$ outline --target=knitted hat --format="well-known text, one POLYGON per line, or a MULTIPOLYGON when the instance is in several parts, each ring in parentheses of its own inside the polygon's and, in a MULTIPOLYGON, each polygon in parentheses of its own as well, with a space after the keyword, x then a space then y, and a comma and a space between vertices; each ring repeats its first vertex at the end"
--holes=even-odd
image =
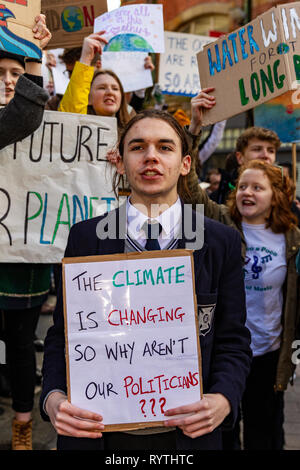
POLYGON ((20 55, 14 54, 11 53, 3 50, 0 50, 0 60, 3 59, 9 59, 17 61, 25 70, 25 57, 20 55))

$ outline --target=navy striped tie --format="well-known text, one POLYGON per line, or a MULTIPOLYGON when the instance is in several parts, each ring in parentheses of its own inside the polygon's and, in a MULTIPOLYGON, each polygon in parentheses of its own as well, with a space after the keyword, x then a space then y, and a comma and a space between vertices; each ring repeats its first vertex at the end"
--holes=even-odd
POLYGON ((150 223, 145 222, 144 228, 147 235, 147 241, 145 246, 145 250, 151 251, 154 250, 159 250, 161 249, 159 243, 157 239, 160 234, 162 230, 162 228, 161 224, 155 221, 156 222, 150 223))

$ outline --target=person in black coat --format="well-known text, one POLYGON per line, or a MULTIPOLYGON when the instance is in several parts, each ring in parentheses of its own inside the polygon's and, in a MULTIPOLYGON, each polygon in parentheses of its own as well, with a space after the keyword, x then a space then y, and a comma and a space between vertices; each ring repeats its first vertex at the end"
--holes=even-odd
MULTIPOLYGON (((24 271, 27 278, 31 279, 33 269, 30 264, 13 264, 13 271, 7 272, 8 263, 0 263, 0 281, 1 285, 0 304, 0 313, 3 324, 1 328, 5 340, 7 365, 3 366, 9 371, 12 402, 14 416, 12 426, 12 450, 32 450, 32 422, 31 413, 33 406, 36 377, 35 356, 33 341, 41 304, 45 300, 45 295, 36 296, 34 308, 31 304, 29 296, 11 295, 9 291, 3 289, 3 283, 12 281, 15 287, 24 277, 24 271)), ((43 83, 41 72, 41 60, 21 56, 0 50, 0 104, 5 106, 0 111, 0 149, 19 141, 31 134, 40 126, 43 116, 44 108, 48 95, 42 87, 43 83)), ((35 19, 33 30, 35 39, 40 40, 41 50, 45 47, 51 38, 51 34, 46 25, 44 15, 38 15, 35 19)), ((0 370, 2 376, 4 371, 0 370)), ((48 270, 47 265, 44 271, 48 270)))
MULTIPOLYGON (((105 433, 102 416, 76 407, 67 401, 66 371, 62 287, 59 288, 57 304, 54 314, 54 324, 48 331, 45 342, 43 370, 43 385, 40 402, 40 409, 43 419, 50 420, 58 433, 58 449, 150 450, 204 449, 216 450, 222 448, 221 426, 233 426, 251 363, 250 336, 245 324, 246 315, 243 279, 240 235, 235 229, 205 218, 203 226, 197 227, 194 239, 189 239, 184 229, 181 236, 174 225, 169 233, 162 220, 162 204, 178 215, 181 227, 185 228, 189 219, 195 229, 196 213, 190 209, 186 210, 178 195, 177 185, 179 178, 184 187, 184 180, 190 169, 191 161, 186 137, 181 127, 170 114, 153 110, 147 110, 137 115, 127 124, 119 145, 120 159, 117 164, 119 174, 126 173, 131 189, 131 195, 125 206, 126 210, 136 211, 137 217, 155 220, 162 224, 162 232, 157 241, 161 249, 194 248, 195 284, 199 317, 199 331, 202 359, 203 398, 198 402, 165 411, 164 433, 155 434, 155 429, 145 436, 138 436, 126 433, 105 433), (209 320, 204 326, 200 314, 206 306, 211 306, 209 320), (203 233, 204 239, 203 246, 199 241, 203 233), (187 417, 180 417, 180 413, 189 413, 187 417)), ((129 219, 127 231, 117 226, 117 239, 100 237, 101 226, 107 224, 109 233, 111 219, 122 212, 124 207, 103 216, 75 224, 71 229, 65 254, 68 257, 111 254, 146 250, 147 238, 143 231, 135 236, 131 234, 132 227, 129 219)))
MULTIPOLYGON (((48 98, 48 94, 42 87, 42 77, 25 73, 19 77, 15 90, 15 95, 8 104, 4 108, 0 109, 0 127, 1 133, 0 146, 0 150, 11 144, 20 141, 34 132, 40 125, 42 121, 44 112, 44 107, 48 98)), ((0 52, 0 69, 4 58, 10 57, 11 61, 17 64, 22 63, 16 57, 7 53, 0 52)))
MULTIPOLYGON (((0 110, 0 129, 1 133, 0 146, 0 150, 9 145, 23 139, 32 133, 40 126, 43 116, 45 105, 49 97, 47 93, 43 88, 43 80, 41 74, 41 64, 38 59, 31 59, 2 50, 0 50, 0 105, 6 106, 0 110)), ((33 30, 36 39, 41 39, 41 48, 45 47, 51 38, 51 34, 45 25, 45 15, 40 15, 36 18, 33 30)))

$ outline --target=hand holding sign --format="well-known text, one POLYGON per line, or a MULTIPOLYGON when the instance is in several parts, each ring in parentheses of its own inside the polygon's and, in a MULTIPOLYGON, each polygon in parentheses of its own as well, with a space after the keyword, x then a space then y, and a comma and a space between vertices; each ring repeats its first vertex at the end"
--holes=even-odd
POLYGON ((52 392, 46 402, 46 409, 52 423, 58 434, 75 437, 92 438, 97 438, 102 437, 101 431, 105 430, 102 421, 102 416, 96 413, 78 408, 71 404, 63 393, 59 392, 52 392))
MULTIPOLYGON (((101 414, 107 432, 159 426, 165 419, 165 410, 186 403, 194 403, 201 398, 200 349, 196 317, 191 253, 181 250, 171 253, 162 251, 155 253, 132 253, 84 258, 64 258, 63 263, 66 343, 67 347, 68 399, 75 407, 101 414)), ((63 426, 69 421, 63 417, 63 426)), ((52 408, 58 409, 56 400, 52 408)), ((51 412, 51 402, 46 411, 51 412)))
POLYGON ((144 63, 144 68, 149 70, 153 71, 155 68, 154 64, 153 64, 151 56, 147 55, 145 58, 144 63))
MULTIPOLYGON (((36 40, 39 40, 40 44, 39 45, 42 51, 48 44, 51 39, 52 35, 48 28, 47 28, 45 15, 40 14, 35 17, 35 22, 32 31, 36 40)), ((41 75, 41 65, 39 62, 31 61, 27 62, 26 60, 25 65, 25 72, 32 75, 41 75)), ((30 56, 29 52, 27 56, 30 56)))
POLYGON ((81 56, 79 61, 87 65, 91 65, 92 62, 96 53, 102 54, 102 45, 101 43, 107 44, 107 40, 102 36, 105 32, 104 30, 96 33, 94 33, 84 38, 81 56))
POLYGON ((204 394, 202 400, 192 404, 179 407, 166 411, 164 416, 173 416, 170 420, 163 422, 166 427, 178 426, 182 430, 184 434, 192 438, 195 438, 211 432, 224 421, 225 417, 229 414, 231 409, 229 401, 221 394, 216 393, 214 394, 204 394), (176 415, 186 414, 188 413, 192 413, 192 415, 185 417, 176 418, 176 415))
POLYGON ((40 40, 40 48, 43 49, 47 46, 52 37, 52 35, 46 25, 46 19, 45 15, 41 14, 35 17, 35 24, 32 30, 34 34, 34 38, 38 40, 40 40))
POLYGON ((115 165, 120 162, 121 158, 121 157, 118 150, 116 149, 111 149, 113 150, 109 150, 106 155, 107 160, 112 164, 115 165))
POLYGON ((203 108, 207 109, 211 109, 216 103, 215 97, 209 94, 214 91, 214 87, 208 87, 203 89, 197 96, 191 99, 191 122, 189 127, 189 131, 194 135, 198 135, 200 131, 202 126, 203 116, 203 108))

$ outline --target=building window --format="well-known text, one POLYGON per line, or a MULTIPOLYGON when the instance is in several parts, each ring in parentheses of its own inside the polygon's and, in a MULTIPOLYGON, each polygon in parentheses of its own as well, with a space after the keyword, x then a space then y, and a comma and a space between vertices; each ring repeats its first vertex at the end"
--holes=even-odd
POLYGON ((229 19, 228 14, 219 14, 213 13, 215 14, 204 14, 193 19, 193 20, 186 23, 182 25, 178 28, 178 32, 208 36, 210 31, 218 31, 226 33, 228 30, 229 23, 229 19))

